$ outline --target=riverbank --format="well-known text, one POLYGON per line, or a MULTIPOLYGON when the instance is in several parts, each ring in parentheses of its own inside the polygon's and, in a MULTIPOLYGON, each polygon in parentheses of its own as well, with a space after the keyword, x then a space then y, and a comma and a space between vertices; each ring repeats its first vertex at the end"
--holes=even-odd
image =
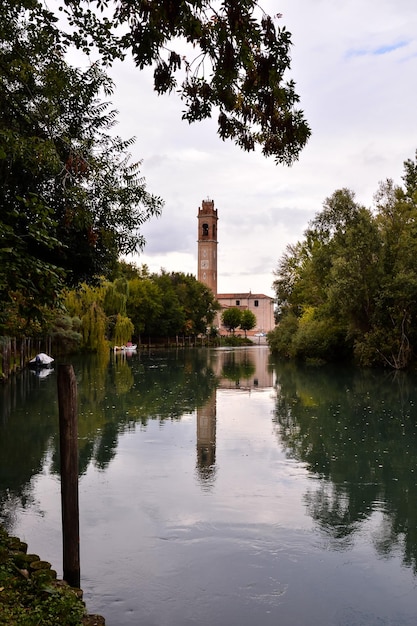
POLYGON ((28 553, 28 547, 26 543, 15 537, 10 536, 0 524, 0 626, 56 626, 60 625, 71 626, 105 626, 104 617, 97 615, 88 615, 82 597, 82 590, 70 587, 65 581, 58 580, 56 573, 48 562, 42 561, 38 555, 28 553))

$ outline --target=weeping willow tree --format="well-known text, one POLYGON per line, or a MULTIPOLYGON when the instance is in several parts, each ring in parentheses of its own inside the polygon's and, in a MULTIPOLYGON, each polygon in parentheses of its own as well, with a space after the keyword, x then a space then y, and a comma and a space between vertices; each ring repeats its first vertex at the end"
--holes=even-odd
POLYGON ((107 348, 106 335, 106 316, 101 306, 97 302, 93 302, 81 319, 81 323, 83 339, 83 346, 85 349, 98 352, 107 348))
POLYGON ((79 325, 82 337, 81 348, 88 351, 100 351, 108 348, 107 335, 107 329, 108 325, 106 316, 103 305, 106 292, 106 286, 103 282, 96 286, 91 286, 84 283, 76 290, 68 290, 65 295, 63 302, 68 315, 72 317, 73 323, 78 320, 77 325, 79 325))
POLYGON ((126 312, 126 306, 129 294, 129 285, 127 279, 116 279, 114 282, 106 284, 105 289, 104 301, 103 305, 106 313, 108 316, 120 314, 125 316, 126 312))
POLYGON ((89 351, 98 351, 103 348, 108 348, 109 342, 116 345, 123 345, 130 341, 134 332, 134 326, 131 320, 126 315, 126 304, 128 296, 128 282, 124 279, 118 279, 111 283, 104 280, 97 286, 82 284, 80 289, 68 291, 65 297, 64 303, 69 315, 81 319, 82 348, 89 351))
POLYGON ((132 322, 128 317, 118 314, 116 320, 114 331, 114 343, 119 346, 124 345, 131 340, 134 330, 134 326, 132 322))
POLYGON ((63 304, 69 315, 78 317, 81 319, 88 309, 94 304, 98 304, 102 309, 106 292, 106 287, 104 283, 95 286, 91 286, 83 282, 77 289, 67 290, 65 293, 63 300, 63 304))

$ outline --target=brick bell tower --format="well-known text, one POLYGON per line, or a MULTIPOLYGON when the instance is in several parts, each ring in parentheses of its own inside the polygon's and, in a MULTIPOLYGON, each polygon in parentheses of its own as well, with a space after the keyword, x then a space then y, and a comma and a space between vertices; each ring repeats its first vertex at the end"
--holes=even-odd
POLYGON ((202 205, 198 212, 198 280, 208 286, 213 292, 216 297, 217 294, 217 223, 218 219, 217 214, 217 209, 214 209, 214 201, 208 199, 202 201, 202 205))

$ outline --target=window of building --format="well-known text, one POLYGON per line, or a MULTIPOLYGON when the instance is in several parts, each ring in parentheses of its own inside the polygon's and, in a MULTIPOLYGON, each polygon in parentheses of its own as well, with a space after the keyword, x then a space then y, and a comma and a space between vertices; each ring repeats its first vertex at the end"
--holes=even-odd
POLYGON ((202 236, 204 237, 208 237, 209 233, 209 227, 207 223, 203 223, 202 228, 202 236))
POLYGON ((254 301, 254 306, 257 307, 259 306, 259 301, 257 300, 254 301))
POLYGON ((236 300, 236 306, 239 306, 240 304, 240 300, 236 300))

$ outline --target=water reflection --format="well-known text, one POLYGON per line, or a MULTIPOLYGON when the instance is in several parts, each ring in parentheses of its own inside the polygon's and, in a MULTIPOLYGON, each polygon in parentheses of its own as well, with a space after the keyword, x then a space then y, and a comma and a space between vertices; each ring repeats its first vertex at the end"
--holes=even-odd
POLYGON ((55 417, 57 400, 55 386, 50 384, 53 374, 47 379, 34 376, 30 370, 24 370, 19 377, 12 379, 0 386, 0 519, 10 527, 15 519, 15 510, 18 505, 25 507, 30 506, 33 501, 30 484, 33 477, 41 472, 50 443, 56 433, 57 426, 55 417))
POLYGON ((405 374, 384 374, 380 372, 345 370, 332 371, 295 367, 288 364, 277 364, 277 400, 274 420, 277 436, 289 456, 305 463, 308 470, 321 479, 318 487, 309 489, 304 497, 309 513, 337 549, 348 547, 364 522, 372 517, 378 520, 372 531, 373 543, 379 554, 385 556, 401 548, 404 562, 416 572, 417 556, 417 454, 416 389, 413 380, 405 374))
MULTIPOLYGON (((321 480, 318 487, 311 487, 305 495, 305 502, 309 513, 319 526, 338 546, 347 545, 365 521, 377 511, 383 516, 375 534, 375 546, 379 553, 386 554, 400 545, 404 554, 404 561, 417 569, 417 510, 414 505, 417 489, 417 458, 416 393, 414 381, 403 373, 395 377, 377 372, 304 368, 282 363, 269 364, 266 349, 214 350, 197 350, 162 353, 141 353, 128 360, 117 355, 76 359, 74 365, 77 379, 79 403, 79 467, 81 476, 91 464, 104 471, 116 455, 120 434, 138 427, 145 428, 150 420, 177 420, 196 411, 196 465, 201 483, 206 489, 213 486, 216 474, 216 389, 232 389, 250 393, 273 386, 276 375, 276 407, 273 420, 279 445, 284 447, 288 456, 304 463, 307 469, 321 480)), ((30 481, 42 468, 45 458, 49 454, 52 472, 58 473, 59 463, 58 427, 55 373, 51 370, 47 379, 40 379, 27 370, 18 378, 4 385, 0 391, 1 430, 0 445, 0 503, 3 518, 9 518, 17 501, 24 507, 30 500, 30 481)))
MULTIPOLYGON (((104 471, 116 456, 119 436, 138 427, 145 428, 150 420, 158 419, 162 426, 166 420, 178 420, 197 411, 197 465, 199 477, 205 487, 212 485, 215 476, 216 436, 216 388, 235 388, 246 391, 272 385, 272 371, 266 367, 268 352, 265 348, 246 349, 238 350, 188 350, 139 353, 128 358, 121 354, 108 353, 72 359, 77 382, 79 409, 78 421, 79 435, 79 474, 85 474, 90 464, 104 471)), ((56 374, 52 368, 46 378, 33 376, 32 371, 26 371, 0 388, 1 433, 0 440, 0 514, 5 522, 18 502, 24 508, 29 496, 29 484, 33 476, 40 472, 45 458, 49 455, 52 473, 58 474, 60 468, 56 382, 56 374)))
POLYGON ((215 476, 216 436, 216 391, 214 390, 208 401, 202 406, 197 408, 197 466, 199 477, 203 485, 207 488, 212 487, 215 476))
POLYGON ((267 388, 273 386, 273 371, 269 364, 269 353, 267 349, 263 348, 250 348, 232 349, 226 348, 213 351, 211 354, 211 363, 214 371, 218 379, 218 386, 225 389, 230 388, 237 388, 243 390, 251 390, 267 388))
MULTIPOLYGON (((285 624, 333 626, 337 623, 415 623, 417 604, 414 593, 417 555, 416 482, 417 439, 415 405, 417 398, 413 377, 404 375, 393 378, 380 372, 302 368, 269 360, 266 348, 236 350, 188 350, 135 354, 129 359, 115 354, 73 360, 78 386, 83 548, 82 573, 89 606, 99 599, 94 611, 107 614, 109 626, 132 626, 149 623, 172 626, 242 623, 266 626, 285 624), (387 598, 392 587, 396 597, 387 598)), ((0 511, 9 528, 28 534, 29 542, 45 536, 40 554, 55 546, 49 560, 59 560, 59 459, 56 373, 40 380, 28 372, 0 389, 0 511)))
POLYGON ((216 473, 215 461, 216 453, 216 394, 218 388, 239 390, 245 392, 273 387, 273 370, 267 366, 268 360, 268 351, 264 349, 245 348, 239 349, 218 349, 208 353, 210 368, 216 379, 216 387, 204 405, 197 407, 197 464, 198 474, 203 488, 209 489, 213 486, 216 473))

